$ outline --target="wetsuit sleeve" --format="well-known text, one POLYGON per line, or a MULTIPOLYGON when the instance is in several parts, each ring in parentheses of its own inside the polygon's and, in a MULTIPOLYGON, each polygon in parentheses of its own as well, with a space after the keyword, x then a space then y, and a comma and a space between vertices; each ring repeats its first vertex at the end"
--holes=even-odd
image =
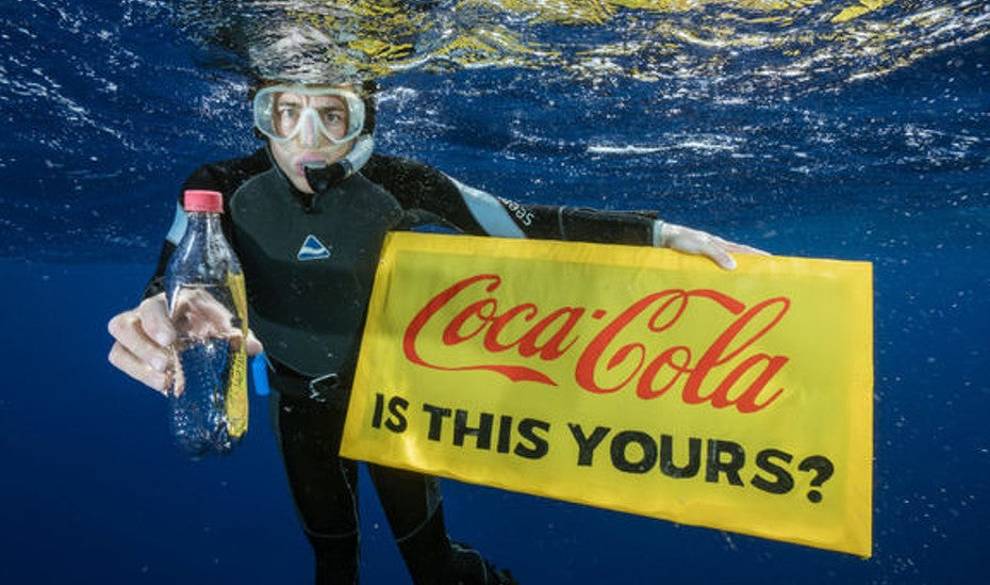
POLYGON ((585 208, 545 205, 524 205, 466 185, 436 170, 416 162, 397 158, 375 156, 363 172, 369 179, 387 188, 418 223, 442 223, 469 234, 521 238, 529 238, 646 245, 655 245, 658 226, 655 213, 646 211, 604 211, 585 208))
MULTIPOLYGON (((176 243, 172 242, 168 235, 162 245, 154 274, 145 287, 142 297, 144 299, 154 296, 164 291, 164 273, 169 260, 176 249, 176 243)), ((181 203, 177 207, 176 214, 169 232, 170 235, 179 226, 183 233, 185 228, 185 215, 181 207, 181 203)))
POLYGON ((187 220, 183 205, 182 194, 187 190, 197 189, 218 191, 223 194, 224 212, 221 217, 221 224, 225 237, 236 248, 232 226, 229 220, 229 203, 233 194, 241 184, 253 175, 263 171, 270 167, 270 162, 262 149, 250 156, 245 158, 205 165, 198 169, 187 178, 179 192, 174 218, 161 249, 155 272, 145 288, 142 298, 147 298, 164 291, 164 274, 170 258, 185 233, 187 220))

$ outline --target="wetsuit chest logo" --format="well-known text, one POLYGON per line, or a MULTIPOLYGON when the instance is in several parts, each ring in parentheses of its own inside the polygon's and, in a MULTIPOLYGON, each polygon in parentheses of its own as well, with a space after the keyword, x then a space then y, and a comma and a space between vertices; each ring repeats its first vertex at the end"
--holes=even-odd
POLYGON ((331 257, 330 249, 326 246, 315 236, 311 234, 308 235, 297 253, 297 260, 304 261, 319 260, 331 257))

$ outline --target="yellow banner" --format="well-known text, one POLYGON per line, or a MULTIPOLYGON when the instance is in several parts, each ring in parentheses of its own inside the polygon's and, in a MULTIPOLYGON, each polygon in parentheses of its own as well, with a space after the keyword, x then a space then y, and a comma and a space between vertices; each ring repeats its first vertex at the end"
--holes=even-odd
POLYGON ((872 279, 870 263, 738 255, 736 271, 721 271, 710 260, 652 248, 404 233, 388 235, 375 283, 341 449, 342 456, 578 503, 851 553, 864 557, 871 555, 872 477, 872 279))

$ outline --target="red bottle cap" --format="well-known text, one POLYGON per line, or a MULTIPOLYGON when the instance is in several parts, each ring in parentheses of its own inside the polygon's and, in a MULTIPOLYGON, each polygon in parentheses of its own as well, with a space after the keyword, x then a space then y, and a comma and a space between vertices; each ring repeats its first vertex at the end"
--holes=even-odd
POLYGON ((201 212, 222 213, 223 209, 223 198, 221 193, 216 191, 200 190, 186 190, 184 193, 184 209, 188 212, 201 212))

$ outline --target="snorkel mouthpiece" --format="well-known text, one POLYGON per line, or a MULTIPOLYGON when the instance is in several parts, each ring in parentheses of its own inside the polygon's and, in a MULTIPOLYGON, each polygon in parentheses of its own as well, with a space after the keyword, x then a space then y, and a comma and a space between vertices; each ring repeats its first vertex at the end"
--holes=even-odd
POLYGON ((312 169, 316 170, 325 168, 329 165, 324 161, 317 161, 306 161, 303 165, 304 171, 307 169, 312 169))
POLYGON ((362 135, 357 140, 348 155, 336 163, 328 165, 319 161, 307 161, 304 165, 303 171, 307 182, 312 190, 317 194, 326 192, 361 169, 370 158, 374 148, 374 139, 369 135, 362 135))
POLYGON ((312 190, 316 193, 324 193, 343 180, 347 175, 344 165, 339 163, 331 165, 327 165, 311 164, 307 163, 304 168, 304 172, 306 180, 312 190))

